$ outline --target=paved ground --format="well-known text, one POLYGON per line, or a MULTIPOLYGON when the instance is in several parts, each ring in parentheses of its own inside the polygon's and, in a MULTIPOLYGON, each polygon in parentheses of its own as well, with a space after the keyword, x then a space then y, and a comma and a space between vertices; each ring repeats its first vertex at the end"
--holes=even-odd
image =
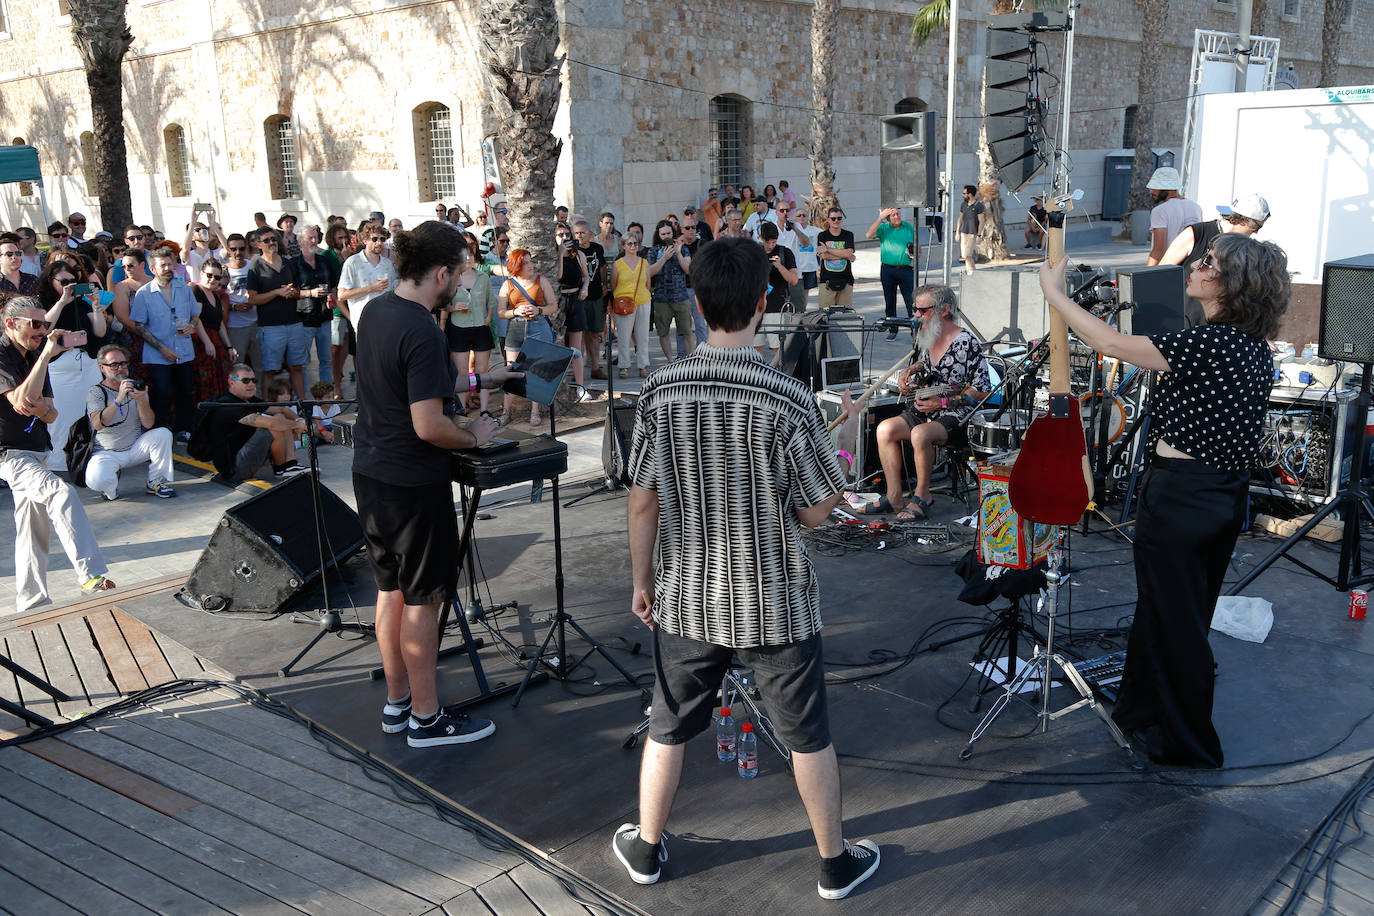
MULTIPOLYGON (((225 510, 251 496, 270 482, 245 483, 233 490, 211 480, 208 472, 187 459, 183 452, 177 456, 176 500, 161 500, 143 495, 141 471, 124 475, 118 500, 108 504, 86 489, 80 495, 111 569, 110 576, 122 587, 192 569, 213 528, 225 510)), ((600 474, 602 427, 595 423, 566 433, 560 425, 560 437, 569 445, 569 482, 600 474)), ((862 245, 856 267, 855 308, 869 323, 883 315, 882 293, 878 281, 878 253, 875 245, 862 245)), ((1067 245, 1075 258, 1101 267, 1144 262, 1145 248, 1111 241, 1088 245, 1075 244, 1075 235, 1085 230, 1099 237, 1084 224, 1071 227, 1067 245)), ((319 451, 323 482, 352 506, 353 500, 350 478, 351 451, 328 446, 319 451)), ((58 605, 80 600, 82 596, 66 558, 58 548, 52 556, 49 583, 53 602, 58 605)), ((14 557, 8 548, 0 548, 0 616, 14 611, 14 557)), ((897 361, 910 344, 906 337, 887 343, 879 333, 873 346, 871 364, 882 369, 897 361)), ((1043 253, 1014 248, 1011 260, 979 269, 1011 270, 1038 262, 1043 253)), ((931 246, 923 255, 921 281, 938 282, 941 276, 939 247, 931 246)), ((0 489, 0 514, 12 515, 12 502, 8 490, 0 489)), ((639 378, 615 381, 617 392, 638 390, 639 378)), ((488 494, 489 503, 529 491, 526 485, 505 493, 488 494)), ((951 281, 958 289, 964 276, 961 265, 955 264, 951 281)), ((656 366, 664 361, 657 345, 650 348, 656 366)), ((584 410, 589 419, 597 417, 597 403, 584 410)), ((518 428, 526 429, 523 413, 517 413, 518 428)), ((345 383, 345 394, 352 394, 352 386, 345 383)), ((592 383, 604 390, 605 383, 592 383)))

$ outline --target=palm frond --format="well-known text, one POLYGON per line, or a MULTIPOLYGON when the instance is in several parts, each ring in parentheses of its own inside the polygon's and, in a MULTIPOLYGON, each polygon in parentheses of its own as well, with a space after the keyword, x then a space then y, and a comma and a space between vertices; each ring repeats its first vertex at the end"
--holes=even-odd
POLYGON ((910 29, 911 46, 920 47, 936 32, 949 26, 951 0, 931 0, 918 9, 913 17, 910 29))

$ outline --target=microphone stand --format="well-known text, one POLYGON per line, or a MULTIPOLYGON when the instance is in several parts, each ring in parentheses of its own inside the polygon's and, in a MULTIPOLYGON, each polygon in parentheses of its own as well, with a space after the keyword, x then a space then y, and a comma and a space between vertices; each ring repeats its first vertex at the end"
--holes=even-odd
MULTIPOLYGON (((327 635, 347 631, 368 634, 373 633, 373 626, 361 623, 343 622, 338 612, 332 608, 327 577, 323 508, 320 492, 318 457, 311 422, 314 407, 348 404, 355 404, 356 400, 298 400, 293 401, 298 415, 307 422, 306 438, 316 537, 317 555, 320 566, 323 606, 314 622, 319 629, 312 639, 288 662, 277 672, 280 678, 292 677, 294 666, 318 643, 327 635)), ((293 618, 296 623, 311 623, 311 621, 293 618)), ((338 562, 335 556, 332 563, 338 573, 338 562)))

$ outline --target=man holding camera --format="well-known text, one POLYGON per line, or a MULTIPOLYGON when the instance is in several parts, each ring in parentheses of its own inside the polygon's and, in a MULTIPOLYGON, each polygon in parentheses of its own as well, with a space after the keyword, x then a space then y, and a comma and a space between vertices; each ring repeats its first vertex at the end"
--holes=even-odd
POLYGON ((62 343, 63 332, 50 326, 36 297, 16 296, 3 304, 4 335, 0 339, 0 477, 12 490, 16 526, 15 545, 16 610, 21 614, 50 603, 46 585, 47 562, 51 535, 55 530, 85 592, 112 590, 116 585, 103 575, 108 569, 82 506, 70 487, 46 467, 52 445, 48 427, 57 417, 47 368, 54 357, 70 348, 62 343))
POLYGON ((184 440, 188 438, 194 407, 191 396, 194 349, 190 335, 199 333, 207 352, 214 353, 214 347, 199 321, 201 306, 186 284, 175 282, 176 257, 167 249, 157 249, 148 256, 154 280, 139 289, 132 297, 130 305, 130 329, 145 341, 142 356, 144 371, 152 385, 152 405, 157 425, 177 428, 184 440))
POLYGON ((149 464, 145 493, 164 499, 177 496, 171 484, 173 477, 172 436, 168 428, 156 425, 146 386, 142 382, 128 377, 129 353, 120 345, 107 345, 100 349, 97 359, 103 380, 89 388, 86 407, 93 434, 93 451, 85 475, 86 486, 100 493, 106 501, 117 499, 119 471, 145 462, 149 464))

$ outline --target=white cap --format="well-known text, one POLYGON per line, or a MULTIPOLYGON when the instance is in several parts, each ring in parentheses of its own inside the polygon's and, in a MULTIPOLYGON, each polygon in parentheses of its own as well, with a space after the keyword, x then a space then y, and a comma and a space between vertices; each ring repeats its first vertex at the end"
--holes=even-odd
POLYGON ((1181 179, 1177 170, 1172 167, 1160 167, 1154 171, 1147 185, 1147 189, 1156 190, 1177 191, 1181 190, 1181 179))
POLYGON ((1258 194, 1248 194, 1237 198, 1229 206, 1219 205, 1216 209, 1221 215, 1228 216, 1233 214, 1251 219, 1261 223, 1265 223, 1271 214, 1268 202, 1258 194))

